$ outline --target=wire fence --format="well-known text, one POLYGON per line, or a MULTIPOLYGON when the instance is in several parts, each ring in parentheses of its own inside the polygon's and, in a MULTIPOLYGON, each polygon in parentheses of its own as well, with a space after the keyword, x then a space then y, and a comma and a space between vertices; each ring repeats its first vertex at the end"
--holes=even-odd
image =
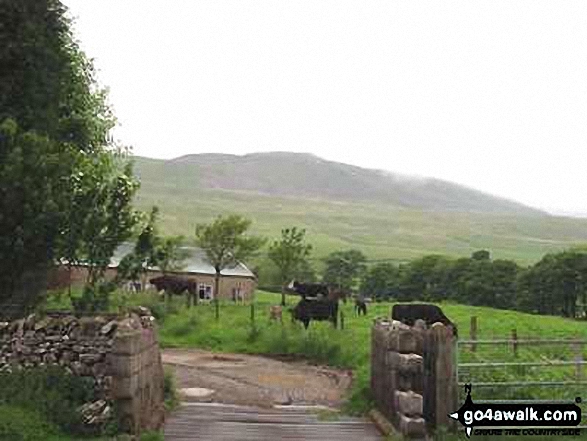
MULTIPOLYGON (((473 400, 477 403, 497 404, 512 403, 536 404, 541 403, 575 403, 577 398, 581 398, 581 392, 587 396, 587 379, 584 375, 584 367, 587 363, 584 356, 587 340, 578 338, 568 339, 519 339, 517 332, 514 328, 509 339, 477 340, 477 317, 472 316, 470 327, 470 338, 456 341, 456 369, 457 383, 461 392, 465 384, 471 384, 474 390, 482 389, 481 395, 489 395, 490 398, 473 400), (544 355, 531 350, 531 348, 542 348, 553 345, 556 351, 550 352, 558 358, 549 358, 544 355), (546 370, 556 368, 571 369, 573 372, 565 372, 563 378, 560 372, 556 375, 544 376, 546 370), (490 360, 480 354, 482 348, 494 348, 506 346, 506 350, 492 351, 490 360), (507 360, 494 360, 498 356, 507 360), (516 394, 524 399, 515 399, 516 394), (505 400, 504 395, 513 397, 505 400), (534 378, 523 378, 529 375, 534 378), (463 358, 472 360, 462 361, 463 358), (552 399, 545 398, 552 395, 552 399)), ((459 392, 459 401, 463 404, 464 398, 459 392)), ((587 425, 581 425, 576 428, 586 429, 587 425)))

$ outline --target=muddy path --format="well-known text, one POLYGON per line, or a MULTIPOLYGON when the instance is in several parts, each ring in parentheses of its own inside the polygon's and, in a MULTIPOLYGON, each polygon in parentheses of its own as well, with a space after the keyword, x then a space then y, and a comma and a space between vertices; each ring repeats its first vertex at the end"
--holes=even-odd
POLYGON ((163 363, 174 369, 182 401, 210 402, 268 407, 279 405, 315 405, 339 409, 352 382, 352 375, 351 371, 315 366, 302 361, 282 360, 260 356, 218 353, 196 349, 164 349, 162 353, 163 363))

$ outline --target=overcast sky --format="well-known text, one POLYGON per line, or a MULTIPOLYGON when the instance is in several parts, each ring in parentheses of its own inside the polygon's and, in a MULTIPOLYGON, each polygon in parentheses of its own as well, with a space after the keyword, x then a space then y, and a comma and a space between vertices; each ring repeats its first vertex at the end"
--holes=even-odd
POLYGON ((587 1, 492 0, 486 1, 362 1, 128 0, 63 0, 76 19, 75 30, 83 48, 95 61, 101 83, 110 88, 110 101, 120 122, 114 136, 134 148, 134 154, 157 158, 171 158, 192 153, 216 152, 239 154, 263 151, 310 152, 327 159, 408 174, 441 178, 556 212, 587 213, 587 1))

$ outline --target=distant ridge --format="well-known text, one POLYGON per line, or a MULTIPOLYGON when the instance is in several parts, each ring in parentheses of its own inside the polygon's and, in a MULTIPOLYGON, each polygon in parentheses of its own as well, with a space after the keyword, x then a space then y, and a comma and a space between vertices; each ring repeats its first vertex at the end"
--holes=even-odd
POLYGON ((250 192, 270 196, 285 196, 335 201, 380 203, 395 207, 440 212, 468 212, 502 214, 547 216, 546 212, 512 201, 439 179, 410 177, 380 170, 368 169, 323 159, 312 154, 288 152, 270 152, 238 155, 211 153, 185 155, 171 160, 163 160, 135 157, 137 174, 144 179, 164 179, 167 187, 172 181, 183 186, 187 185, 193 188, 250 192))

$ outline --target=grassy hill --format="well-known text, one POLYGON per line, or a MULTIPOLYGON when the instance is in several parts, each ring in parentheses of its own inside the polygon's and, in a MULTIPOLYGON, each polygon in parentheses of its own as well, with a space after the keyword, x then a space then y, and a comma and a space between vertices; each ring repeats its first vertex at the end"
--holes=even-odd
POLYGON ((195 224, 208 221, 219 214, 240 213, 254 220, 254 232, 276 238, 281 228, 294 225, 306 228, 309 240, 314 244, 316 258, 336 249, 360 248, 372 259, 394 258, 402 261, 434 252, 463 257, 480 248, 490 249, 494 257, 515 259, 522 263, 531 263, 541 258, 545 253, 587 243, 587 220, 551 216, 536 209, 440 180, 410 178, 323 160, 312 155, 278 152, 239 156, 214 154, 190 155, 168 161, 136 157, 135 170, 142 184, 137 200, 139 207, 146 208, 155 204, 161 207, 165 233, 193 236, 195 224))

